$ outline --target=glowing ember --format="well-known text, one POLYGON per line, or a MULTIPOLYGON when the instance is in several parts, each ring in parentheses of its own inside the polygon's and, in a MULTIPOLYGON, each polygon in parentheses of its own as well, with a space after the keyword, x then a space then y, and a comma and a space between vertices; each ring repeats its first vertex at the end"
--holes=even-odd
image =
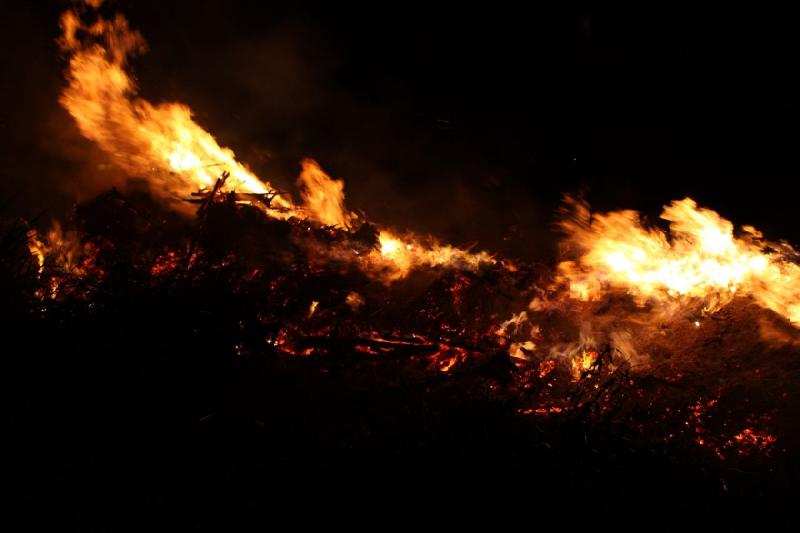
POLYGON ((714 312, 738 295, 750 296, 759 304, 783 316, 796 325, 800 325, 800 266, 792 260, 796 252, 786 244, 776 245, 763 241, 761 234, 752 227, 744 226, 742 237, 734 237, 732 223, 710 210, 699 208, 692 199, 687 198, 667 205, 660 217, 670 222, 669 236, 662 230, 644 227, 635 211, 621 211, 590 215, 587 205, 572 201, 576 214, 560 224, 567 233, 565 245, 579 254, 577 261, 567 261, 559 264, 559 279, 567 284, 572 297, 584 300, 598 299, 614 288, 624 289, 639 302, 678 302, 694 299, 701 300, 706 312, 714 312))
POLYGON ((443 373, 449 372, 457 365, 466 361, 469 355, 467 351, 462 348, 449 346, 445 344, 440 344, 437 352, 430 357, 434 368, 443 373))
POLYGON ((554 370, 555 366, 555 360, 551 359, 543 360, 539 365, 538 370, 538 376, 540 379, 544 378, 554 370))
POLYGON ((177 268, 178 268, 183 260, 181 256, 176 251, 170 251, 158 257, 153 264, 150 271, 151 276, 157 277, 166 274, 173 272, 177 268))
POLYGON ((772 435, 764 431, 758 431, 751 428, 746 428, 741 432, 734 436, 733 440, 740 445, 739 454, 746 454, 755 451, 760 452, 764 452, 776 442, 776 438, 772 435))

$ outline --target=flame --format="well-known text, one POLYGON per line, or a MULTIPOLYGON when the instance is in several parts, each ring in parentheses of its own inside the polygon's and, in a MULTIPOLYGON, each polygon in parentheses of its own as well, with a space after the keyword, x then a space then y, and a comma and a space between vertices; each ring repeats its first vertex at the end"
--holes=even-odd
POLYGON ((683 302, 693 299, 701 300, 705 312, 714 312, 731 301, 736 295, 751 296, 758 304, 783 316, 796 326, 800 324, 800 266, 792 260, 796 252, 786 244, 776 245, 763 241, 761 233, 749 226, 743 226, 743 237, 734 237, 734 225, 714 211, 698 207, 694 200, 688 198, 665 205, 661 218, 669 222, 669 235, 660 229, 643 227, 638 213, 630 210, 591 215, 585 204, 570 200, 576 214, 560 223, 567 234, 566 247, 579 252, 578 260, 562 262, 559 266, 559 280, 566 283, 571 297, 582 300, 597 300, 615 288, 625 289, 640 304, 650 301, 661 302, 683 302))
POLYGON ((36 229, 31 229, 27 234, 29 252, 37 264, 37 273, 39 278, 46 282, 48 289, 47 293, 40 291, 36 295, 42 298, 47 297, 54 299, 58 296, 63 280, 68 276, 74 278, 81 278, 87 275, 90 271, 96 250, 90 243, 81 243, 78 232, 73 230, 65 231, 58 221, 54 221, 50 230, 42 238, 36 229))
POLYGON ((378 237, 379 241, 379 248, 370 255, 373 264, 378 268, 388 269, 386 276, 387 280, 395 280, 406 276, 414 269, 421 267, 429 267, 446 266, 467 270, 476 270, 483 265, 496 263, 495 259, 488 253, 484 251, 475 253, 448 245, 443 245, 430 238, 427 243, 422 238, 409 234, 402 237, 389 230, 381 230, 378 237))
MULTIPOLYGON (((449 245, 441 245, 433 239, 423 239, 411 234, 401 236, 389 229, 380 229, 378 235, 378 249, 369 254, 368 259, 373 271, 380 271, 384 280, 391 281, 406 277, 414 268, 444 266, 474 270, 484 264, 496 262, 487 252, 472 253, 449 245)), ((350 229, 359 221, 359 217, 345 207, 344 181, 332 179, 313 159, 305 159, 301 165, 301 173, 297 181, 303 203, 303 210, 312 218, 324 224, 350 229)))
POLYGON ((297 182, 305 208, 311 217, 326 225, 349 228, 357 217, 345 208, 344 201, 344 181, 333 179, 324 172, 316 161, 309 159, 304 159, 301 164, 302 170, 298 178, 297 182))
MULTIPOLYGON (((193 121, 191 111, 185 104, 170 102, 155 105, 137 96, 138 88, 129 71, 128 59, 145 51, 146 43, 141 34, 129 28, 127 20, 119 14, 109 21, 99 16, 93 24, 84 23, 75 9, 65 12, 61 19, 62 35, 58 42, 70 61, 66 75, 68 83, 59 101, 74 118, 82 134, 111 156, 117 165, 129 174, 146 177, 155 183, 154 191, 176 207, 186 209, 183 200, 198 190, 213 188, 222 171, 229 172, 223 187, 246 193, 266 194, 275 191, 237 160, 232 150, 220 146, 211 134, 193 121)), ((365 269, 388 282, 403 278, 412 270, 421 266, 447 266, 474 270, 484 263, 496 263, 487 252, 474 253, 414 236, 402 236, 382 228, 379 233, 379 249, 369 253, 364 264, 365 269)), ((311 218, 323 224, 350 230, 361 218, 346 208, 344 201, 344 182, 329 177, 315 160, 305 159, 297 182, 302 200, 302 211, 284 196, 274 196, 266 213, 279 219, 294 216, 311 218)), ((100 2, 94 1, 86 4, 96 8, 100 2)))
MULTIPOLYGON (((135 176, 144 176, 159 182, 154 191, 172 202, 178 202, 196 190, 212 186, 217 176, 224 170, 230 173, 227 185, 232 188, 255 193, 267 193, 271 187, 260 180, 244 165, 237 161, 233 151, 219 145, 212 135, 194 121, 189 107, 180 103, 168 102, 155 105, 137 96, 138 88, 129 71, 128 59, 146 50, 146 43, 141 34, 129 28, 127 20, 120 14, 109 20, 99 17, 92 25, 82 21, 75 9, 63 13, 61 20, 62 36, 58 43, 69 59, 66 77, 68 83, 60 98, 60 102, 75 120, 83 136, 95 142, 124 171, 135 176)), ((291 207, 287 200, 277 196, 274 203, 280 207, 291 207)), ((94 8, 100 2, 92 2, 94 8)))
POLYGON ((457 365, 464 363, 468 358, 469 354, 464 348, 449 346, 443 343, 440 343, 438 351, 430 356, 434 368, 443 373, 448 373, 457 365))
POLYGON ((46 262, 66 272, 71 272, 81 269, 81 259, 84 254, 84 247, 81 243, 77 232, 73 230, 67 231, 63 230, 61 224, 55 220, 51 228, 44 237, 40 238, 39 234, 34 228, 28 232, 28 250, 37 262, 39 275, 44 272, 46 262))
POLYGON ((44 265, 46 256, 46 245, 39 237, 37 229, 32 229, 27 232, 28 249, 31 255, 36 261, 38 274, 41 275, 44 269, 44 265))
POLYGON ((740 454, 746 454, 752 451, 766 452, 776 441, 776 437, 765 431, 761 431, 750 428, 745 428, 744 430, 733 437, 733 441, 740 446, 739 451, 740 454))
MULTIPOLYGON (((526 310, 514 315, 509 319, 501 323, 494 332, 498 339, 501 345, 505 345, 507 341, 521 336, 534 338, 538 337, 539 331, 539 326, 529 323, 529 319, 526 310)), ((527 360, 531 358, 531 355, 537 346, 535 342, 531 340, 513 341, 508 346, 508 353, 512 358, 527 360)))
POLYGON ((596 364, 599 354, 597 351, 591 350, 587 350, 582 352, 579 356, 575 358, 571 361, 572 375, 575 380, 579 379, 582 377, 591 375, 589 373, 596 364))
POLYGON ((351 291, 346 295, 345 303, 350 307, 352 311, 356 312, 366 303, 363 297, 359 294, 355 292, 351 291))
MULTIPOLYGON (((424 238, 408 233, 402 236, 392 230, 382 228, 378 229, 378 247, 367 255, 365 268, 388 283, 403 278, 416 268, 444 266, 474 271, 483 265, 496 263, 493 257, 486 252, 475 253, 448 245, 442 245, 432 238, 424 238)), ((358 224, 367 222, 345 207, 344 181, 332 179, 313 159, 305 159, 301 165, 301 172, 297 182, 303 202, 303 212, 313 219, 330 226, 338 226, 349 230, 358 224)))

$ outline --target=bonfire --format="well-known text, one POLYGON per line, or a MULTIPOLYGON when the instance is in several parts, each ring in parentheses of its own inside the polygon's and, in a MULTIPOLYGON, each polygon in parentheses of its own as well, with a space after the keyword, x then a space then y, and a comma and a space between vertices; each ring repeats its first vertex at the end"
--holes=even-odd
MULTIPOLYGON (((125 175, 146 179, 149 194, 114 189, 77 207, 71 220, 24 227, 26 299, 30 316, 66 324, 102 324, 104 313, 126 316, 152 307, 195 312, 180 317, 160 358, 175 356, 176 347, 210 342, 220 358, 241 369, 261 369, 248 378, 245 396, 273 387, 266 400, 223 401, 237 405, 292 401, 299 394, 312 394, 298 405, 334 402, 343 409, 370 409, 326 396, 325 376, 332 376, 343 390, 363 390, 389 404, 409 402, 421 421, 455 405, 473 402, 498 407, 542 447, 558 446, 574 430, 590 436, 603 454, 622 447, 663 452, 711 466, 723 487, 741 471, 768 472, 795 439, 781 409, 797 375, 783 373, 797 356, 800 339, 800 262, 790 243, 769 240, 753 226, 740 227, 688 197, 665 204, 660 222, 647 224, 635 210, 594 213, 583 199, 566 196, 558 228, 562 254, 550 264, 531 264, 475 247, 456 247, 433 237, 385 225, 348 205, 344 181, 330 176, 316 160, 301 160, 294 190, 279 190, 249 168, 194 120, 190 108, 180 103, 153 104, 139 96, 129 63, 147 45, 121 14, 105 19, 87 3, 63 13, 59 43, 68 63, 61 102, 86 138, 96 143, 125 175), (273 392, 284 381, 292 391, 273 392), (203 339, 186 339, 193 330, 203 339)), ((221 407, 191 413, 198 425, 211 424, 221 407)), ((249 415, 261 429, 269 425, 255 404, 249 415)))

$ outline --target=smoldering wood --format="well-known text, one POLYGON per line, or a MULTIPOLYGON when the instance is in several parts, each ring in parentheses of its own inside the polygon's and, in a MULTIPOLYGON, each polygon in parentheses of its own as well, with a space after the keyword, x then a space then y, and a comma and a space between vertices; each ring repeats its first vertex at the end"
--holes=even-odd
MULTIPOLYGON (((510 420, 509 446, 518 439, 537 449, 579 449, 583 455, 624 456, 632 448, 643 454, 663 444, 652 434, 633 431, 639 421, 651 419, 653 407, 637 402, 636 393, 644 389, 656 405, 685 410, 696 398, 696 387, 711 396, 719 379, 738 380, 723 363, 698 371, 696 381, 671 381, 659 375, 634 376, 620 356, 605 346, 592 366, 576 382, 562 366, 541 378, 542 359, 529 351, 529 359, 512 359, 507 353, 509 338, 500 346, 490 327, 528 304, 532 293, 526 292, 546 267, 524 266, 514 274, 491 267, 475 272, 456 272, 443 268, 425 269, 387 288, 345 262, 323 262, 313 256, 314 247, 339 246, 371 250, 377 245, 378 228, 366 222, 355 228, 334 228, 299 219, 275 220, 264 213, 279 192, 245 196, 225 191, 223 175, 209 191, 193 193, 191 200, 200 213, 192 223, 171 215, 147 199, 113 191, 77 209, 75 223, 85 240, 97 247, 96 275, 68 280, 57 300, 45 302, 48 323, 90 322, 106 312, 137 325, 150 313, 163 318, 164 325, 147 322, 123 334, 133 343, 139 336, 148 340, 141 351, 159 353, 153 361, 154 375, 172 368, 171 385, 179 389, 196 366, 211 365, 209 374, 187 380, 196 383, 215 378, 216 364, 237 375, 234 389, 224 400, 246 413, 263 408, 258 420, 278 419, 284 409, 299 417, 327 401, 341 402, 343 412, 354 408, 343 399, 324 395, 331 381, 341 385, 336 394, 369 398, 359 409, 389 412, 396 407, 386 392, 400 394, 421 428, 430 420, 445 420, 453 410, 466 409, 482 422, 483 406, 491 406, 490 420, 510 420), (171 251, 178 266, 154 275, 151 271, 171 251), (367 303, 356 312, 344 300, 351 290, 362 296, 367 303), (150 335, 147 328, 162 327, 160 334, 169 338, 169 351, 160 351, 158 335, 150 335), (461 290, 462 303, 453 303, 452 290, 461 290), (590 452, 573 443, 591 440, 590 452), (309 304, 320 302, 313 316, 309 316, 309 304)), ((720 328, 716 345, 691 345, 692 356, 703 360, 731 343, 762 350, 743 328, 720 328)), ((697 364, 686 354, 670 354, 666 345, 661 361, 679 360, 688 369, 697 364)), ((724 406, 741 419, 751 415, 744 404, 729 398, 724 406)), ((754 405, 770 406, 769 398, 742 382, 754 405)), ((205 425, 226 417, 214 398, 201 412, 221 412, 205 425)), ((725 316, 721 321, 755 321, 754 311, 744 307, 741 318, 725 316)), ((686 420, 674 417, 661 424, 677 434, 686 420)), ((702 452, 676 446, 668 448, 694 458, 702 452)), ((424 438, 424 429, 412 429, 411 440, 424 438)), ((791 347, 775 356, 790 362, 791 347)), ((712 418, 710 431, 722 431, 721 424, 712 418)), ((614 313, 614 301, 597 313, 614 313)), ((543 328, 564 326, 543 322, 543 328)), ((686 334, 680 329, 668 335, 686 334)))

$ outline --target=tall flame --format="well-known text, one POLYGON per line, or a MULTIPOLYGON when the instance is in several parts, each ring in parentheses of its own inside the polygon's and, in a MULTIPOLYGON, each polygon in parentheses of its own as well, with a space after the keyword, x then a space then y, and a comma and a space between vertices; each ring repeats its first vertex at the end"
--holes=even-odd
POLYGON ((694 200, 688 198, 665 205, 661 218, 669 222, 669 235, 660 229, 643 227, 638 213, 630 210, 591 215, 585 204, 570 200, 576 214, 560 223, 567 234, 566 247, 579 253, 576 260, 562 262, 559 266, 559 278, 566 283, 572 296, 584 300, 597 299, 613 288, 623 288, 640 303, 650 300, 666 302, 689 299, 701 299, 707 312, 714 312, 738 295, 750 296, 759 304, 785 317, 795 325, 800 327, 800 266, 793 260, 796 253, 789 245, 767 243, 756 229, 745 225, 741 237, 734 236, 734 225, 714 211, 698 207, 694 200))
MULTIPOLYGON (((237 161, 232 150, 219 145, 214 137, 193 120, 191 111, 185 104, 169 102, 155 105, 137 96, 138 88, 129 71, 128 59, 145 51, 146 43, 140 33, 129 28, 127 20, 119 14, 109 21, 100 17, 92 24, 84 23, 75 11, 66 11, 61 18, 62 35, 59 44, 70 60, 66 75, 68 83, 60 98, 60 102, 74 118, 82 134, 111 156, 116 164, 130 174, 160 181, 154 191, 170 201, 177 202, 196 190, 213 185, 215 178, 224 170, 230 173, 228 185, 247 192, 263 193, 268 191, 269 185, 262 182, 244 165, 237 161)), ((276 196, 275 205, 289 207, 285 199, 276 196)))
MULTIPOLYGON (((95 142, 126 172, 155 182, 154 192, 179 207, 192 192, 212 186, 223 171, 230 173, 224 186, 242 192, 263 194, 271 191, 270 185, 260 180, 244 165, 237 161, 231 149, 219 146, 214 137, 193 120, 191 110, 182 103, 163 103, 155 105, 137 96, 138 89, 129 72, 128 59, 145 51, 146 43, 141 34, 129 28, 127 20, 119 14, 109 21, 99 16, 93 24, 84 23, 75 9, 65 12, 61 19, 62 34, 59 44, 70 60, 66 75, 68 83, 59 101, 74 118, 82 134, 95 142)), ((379 233, 380 247, 369 254, 364 264, 365 269, 388 281, 403 277, 416 267, 443 265, 471 269, 493 260, 485 251, 477 254, 413 236, 403 237, 382 228, 379 233)), ((363 220, 344 206, 344 181, 331 179, 314 160, 305 159, 297 182, 302 200, 302 209, 297 208, 286 196, 275 196, 270 205, 280 210, 269 210, 266 214, 279 218, 300 216, 347 230, 363 220)), ((96 9, 102 1, 94 0, 85 4, 96 9)))
POLYGON ((324 172, 316 161, 309 159, 304 159, 301 164, 302 169, 297 181, 306 211, 315 219, 326 225, 349 228, 357 217, 347 210, 344 204, 344 181, 333 179, 324 172))

